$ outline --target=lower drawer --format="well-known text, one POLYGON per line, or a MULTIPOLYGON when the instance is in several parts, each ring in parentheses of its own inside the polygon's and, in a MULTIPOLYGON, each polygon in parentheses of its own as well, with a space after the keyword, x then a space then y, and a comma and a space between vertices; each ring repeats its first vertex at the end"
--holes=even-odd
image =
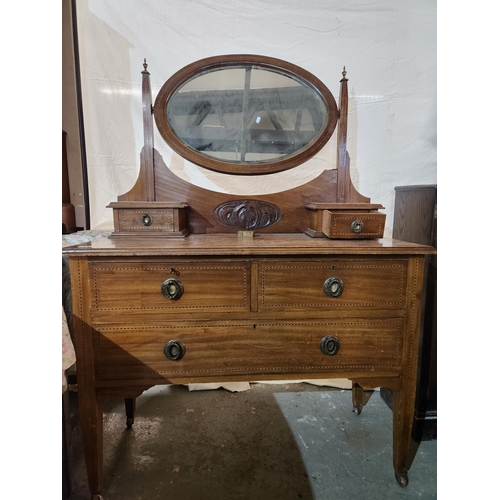
POLYGON ((243 374, 250 375, 299 373, 332 373, 336 371, 397 370, 401 365, 401 359, 404 318, 376 319, 356 319, 337 321, 233 322, 193 322, 177 323, 166 326, 126 326, 94 325, 96 380, 184 377, 212 377, 243 374), (174 357, 183 349, 183 356, 177 360, 170 359, 166 356, 174 357), (167 343, 173 340, 178 344, 170 344, 166 355, 164 350, 167 343))

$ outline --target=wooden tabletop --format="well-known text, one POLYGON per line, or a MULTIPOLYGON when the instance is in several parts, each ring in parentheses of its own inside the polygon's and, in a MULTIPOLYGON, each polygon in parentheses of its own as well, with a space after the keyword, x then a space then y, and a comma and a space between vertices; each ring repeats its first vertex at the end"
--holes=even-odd
POLYGON ((301 233, 265 233, 256 234, 252 237, 233 234, 204 234, 190 235, 184 238, 131 238, 127 237, 103 238, 76 246, 63 247, 63 254, 70 256, 124 256, 201 255, 214 256, 226 255, 230 256, 243 255, 333 255, 338 254, 381 255, 421 255, 437 253, 433 247, 385 238, 373 240, 336 240, 325 238, 312 238, 301 233))

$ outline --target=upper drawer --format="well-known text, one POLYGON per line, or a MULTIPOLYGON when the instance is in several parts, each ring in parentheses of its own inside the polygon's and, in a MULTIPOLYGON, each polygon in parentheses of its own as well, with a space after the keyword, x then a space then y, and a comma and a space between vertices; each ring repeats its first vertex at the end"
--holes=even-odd
POLYGON ((260 265, 259 279, 260 287, 259 310, 275 310, 305 307, 320 310, 335 308, 403 308, 405 304, 405 295, 407 276, 407 261, 394 259, 390 260, 380 259, 367 260, 363 259, 326 259, 324 260, 307 260, 263 262, 260 265))
POLYGON ((250 265, 248 261, 230 262, 190 262, 174 261, 162 263, 129 261, 118 263, 102 263, 94 262, 89 265, 94 311, 98 313, 104 310, 108 313, 113 311, 138 313, 147 311, 187 313, 192 314, 198 312, 249 312, 250 265))
POLYGON ((348 239, 383 238, 386 216, 386 214, 376 212, 368 213, 349 213, 344 211, 340 213, 336 213, 328 210, 323 210, 322 231, 328 238, 348 239))

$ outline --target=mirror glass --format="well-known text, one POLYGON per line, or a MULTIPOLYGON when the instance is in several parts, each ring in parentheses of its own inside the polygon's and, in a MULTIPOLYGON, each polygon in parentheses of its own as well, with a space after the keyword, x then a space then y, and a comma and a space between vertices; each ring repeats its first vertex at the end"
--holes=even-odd
POLYGON ((337 117, 337 107, 332 95, 316 78, 299 68, 284 62, 282 68, 277 65, 278 60, 256 56, 254 61, 245 60, 248 56, 231 56, 235 59, 220 63, 220 58, 212 58, 198 62, 173 77, 162 87, 154 107, 155 119, 160 133, 173 149, 187 159, 201 166, 226 173, 259 174, 284 170, 302 163, 316 153, 327 141, 335 128, 337 117))

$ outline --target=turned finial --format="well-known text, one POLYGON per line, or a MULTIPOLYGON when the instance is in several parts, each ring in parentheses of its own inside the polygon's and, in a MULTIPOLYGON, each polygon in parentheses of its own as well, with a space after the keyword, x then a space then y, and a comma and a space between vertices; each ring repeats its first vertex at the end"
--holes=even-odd
POLYGON ((346 74, 346 70, 344 65, 342 73, 343 78, 345 78, 346 74))
POLYGON ((146 58, 144 58, 144 64, 143 62, 144 71, 143 69, 142 73, 146 73, 149 74, 149 72, 147 70, 148 65, 146 61, 146 58))

